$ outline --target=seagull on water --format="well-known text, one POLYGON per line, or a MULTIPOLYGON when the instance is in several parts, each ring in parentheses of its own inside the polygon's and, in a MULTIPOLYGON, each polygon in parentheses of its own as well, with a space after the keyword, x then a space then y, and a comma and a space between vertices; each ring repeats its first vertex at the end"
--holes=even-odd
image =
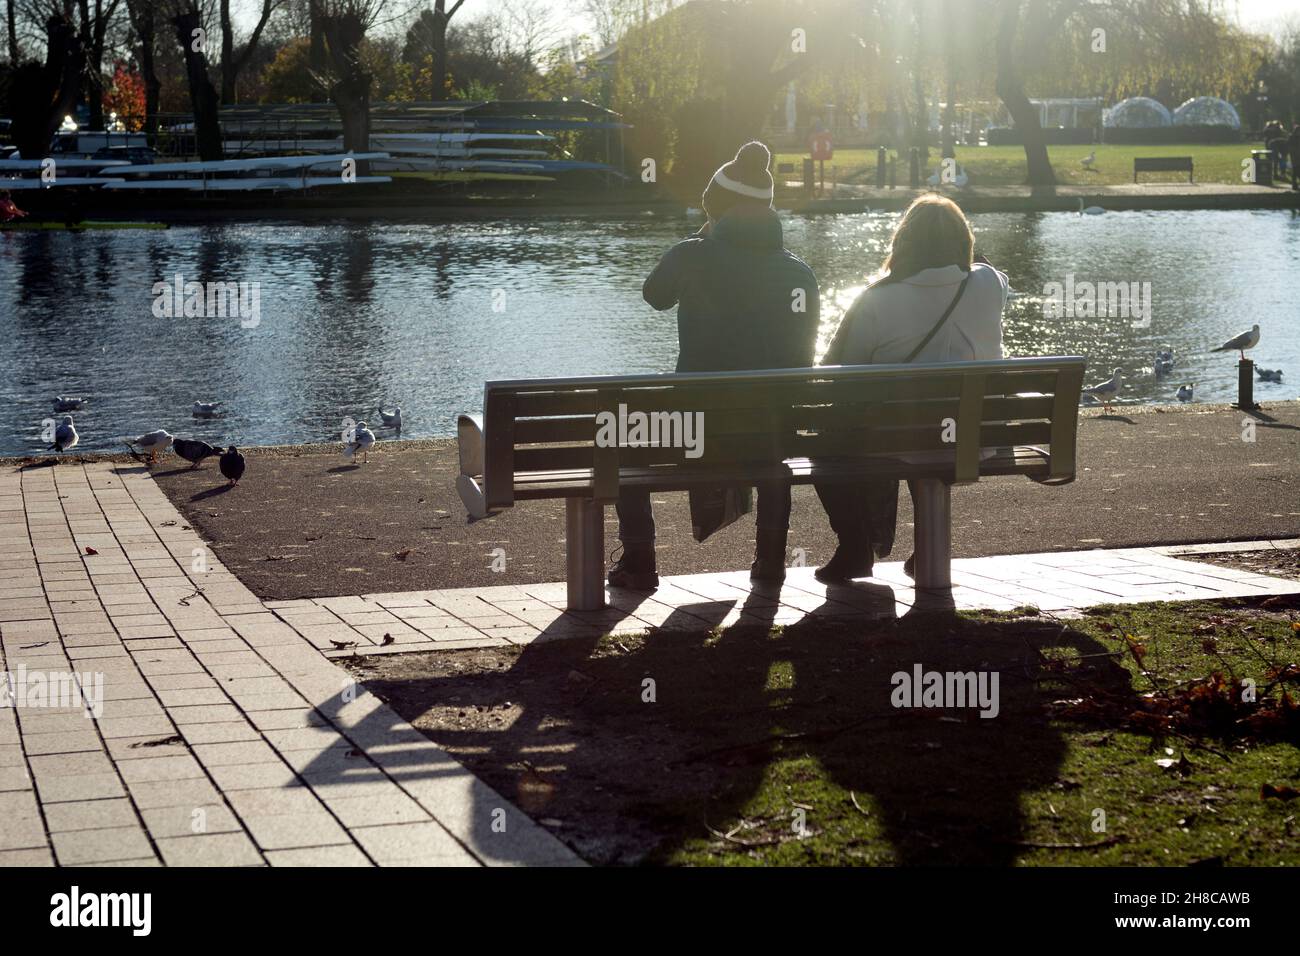
POLYGON ((1180 402, 1189 402, 1193 400, 1194 383, 1181 385, 1175 394, 1180 402))
POLYGON ((1271 370, 1256 367, 1256 372, 1262 381, 1281 383, 1283 374, 1283 371, 1279 369, 1271 370))
POLYGON ((396 406, 392 412, 387 412, 381 407, 377 410, 383 425, 400 431, 402 426, 402 411, 400 406, 396 406))
POLYGON ((1154 363, 1154 371, 1157 376, 1165 375, 1170 373, 1174 366, 1174 360, 1172 348, 1166 348, 1157 351, 1154 363))
POLYGON ((86 399, 61 396, 57 396, 53 401, 53 411, 57 413, 62 413, 80 410, 86 399))
POLYGON ((191 462, 191 470, 198 468, 204 458, 218 456, 222 451, 200 440, 177 438, 173 442, 172 449, 182 458, 191 462))
POLYGON ((126 443, 130 446, 139 446, 140 450, 148 452, 150 463, 155 462, 159 453, 170 447, 174 441, 173 436, 163 429, 159 429, 144 434, 126 443))
POLYGON ((1220 346, 1212 350, 1212 352, 1238 350, 1241 360, 1245 362, 1244 350, 1254 348, 1260 340, 1260 328, 1259 324, 1254 324, 1250 330, 1241 333, 1225 342, 1220 346))
POLYGON ((192 416, 206 418, 214 417, 219 414, 219 407, 224 403, 220 402, 209 402, 195 401, 192 406, 192 416))
POLYGON ((69 415, 65 415, 55 430, 53 443, 47 448, 61 452, 71 449, 78 443, 79 437, 75 429, 73 418, 69 415))
POLYGON ((361 421, 356 424, 353 435, 353 440, 344 443, 344 457, 355 460, 355 456, 359 451, 363 456, 363 462, 368 461, 368 451, 375 443, 375 437, 373 433, 367 426, 367 422, 361 421))
POLYGON ((229 485, 236 485, 245 471, 245 459, 232 444, 221 456, 219 460, 219 468, 223 476, 227 478, 229 485))
POLYGON ((1110 401, 1113 400, 1123 386, 1122 369, 1118 367, 1113 370, 1112 379, 1084 389, 1082 393, 1090 395, 1102 401, 1104 410, 1108 413, 1110 401))

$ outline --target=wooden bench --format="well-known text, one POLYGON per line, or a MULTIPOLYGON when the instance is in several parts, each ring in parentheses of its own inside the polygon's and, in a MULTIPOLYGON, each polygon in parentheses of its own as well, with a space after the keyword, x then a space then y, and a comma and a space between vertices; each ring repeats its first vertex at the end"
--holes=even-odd
POLYGON ((1150 172, 1165 171, 1186 172, 1189 177, 1189 183, 1193 183, 1193 158, 1189 156, 1180 157, 1134 157, 1134 183, 1138 182, 1138 172, 1150 172))
POLYGON ((1066 483, 1074 478, 1077 414, 1086 360, 1078 356, 963 363, 825 367, 798 369, 489 382, 485 385, 484 416, 461 415, 458 422, 460 465, 457 488, 471 519, 483 518, 529 499, 564 498, 566 505, 568 607, 587 611, 605 606, 603 511, 626 485, 659 492, 723 485, 748 486, 762 480, 857 482, 869 476, 919 480, 915 534, 917 587, 950 588, 951 533, 950 486, 994 475, 1023 475, 1046 484, 1066 483), (598 431, 623 407, 628 423, 635 414, 701 413, 703 425, 702 453, 692 458, 682 446, 624 447, 597 441, 598 431))

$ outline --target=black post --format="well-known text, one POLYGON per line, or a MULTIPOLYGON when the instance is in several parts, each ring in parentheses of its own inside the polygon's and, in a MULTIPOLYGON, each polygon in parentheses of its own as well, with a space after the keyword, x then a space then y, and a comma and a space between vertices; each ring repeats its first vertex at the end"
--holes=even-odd
POLYGON ((897 156, 895 155, 890 157, 889 165, 888 189, 894 189, 896 185, 896 164, 897 156))
POLYGON ((909 187, 916 190, 920 185, 920 158, 919 151, 916 147, 912 147, 909 151, 909 187))
POLYGON ((803 160, 803 191, 806 198, 812 198, 814 191, 814 160, 806 156, 803 160))
POLYGON ((887 149, 883 146, 879 146, 877 153, 877 160, 876 179, 878 188, 885 188, 886 182, 887 149))
POLYGON ((1245 411, 1252 411, 1260 408, 1253 400, 1254 366, 1253 360, 1248 359, 1241 359, 1238 366, 1238 402, 1233 406, 1245 411))

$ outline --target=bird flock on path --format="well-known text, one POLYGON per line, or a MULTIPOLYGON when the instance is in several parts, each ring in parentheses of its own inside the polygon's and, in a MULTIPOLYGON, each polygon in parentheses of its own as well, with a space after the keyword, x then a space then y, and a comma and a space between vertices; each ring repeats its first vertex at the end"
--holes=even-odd
MULTIPOLYGON (((229 486, 237 485, 245 472, 246 460, 234 444, 223 448, 198 439, 176 437, 164 429, 155 429, 133 438, 123 439, 134 455, 147 455, 147 463, 152 466, 169 449, 190 464, 189 470, 198 469, 206 458, 217 457, 220 472, 226 479, 229 486)), ((363 463, 368 462, 368 453, 376 443, 376 436, 363 420, 345 434, 343 442, 343 455, 354 462, 359 454, 363 463)), ((72 415, 64 413, 53 432, 53 441, 46 449, 61 453, 73 449, 81 441, 72 415)), ((190 411, 194 418, 209 419, 220 417, 222 402, 194 401, 190 411)), ((402 409, 396 405, 390 413, 381 406, 377 410, 384 427, 393 429, 400 438, 402 423, 402 409)), ((88 399, 58 396, 51 402, 56 413, 81 411, 88 399)))
MULTIPOLYGON (((1124 375, 1122 367, 1115 367, 1110 379, 1092 386, 1085 387, 1082 391, 1085 400, 1102 404, 1104 413, 1109 413, 1110 406, 1124 386, 1124 375)), ((1251 329, 1242 332, 1211 350, 1211 352, 1238 351, 1241 360, 1245 361, 1244 351, 1257 346, 1260 340, 1260 327, 1255 323, 1251 329)), ((1175 366, 1175 359, 1172 347, 1166 346, 1156 351, 1152 368, 1157 381, 1171 374, 1175 366)), ((1268 369, 1256 366, 1255 371, 1261 381, 1281 384, 1283 380, 1283 371, 1279 369, 1268 369)), ((1174 395, 1179 402, 1190 402, 1194 399, 1195 382, 1179 384, 1174 395)))

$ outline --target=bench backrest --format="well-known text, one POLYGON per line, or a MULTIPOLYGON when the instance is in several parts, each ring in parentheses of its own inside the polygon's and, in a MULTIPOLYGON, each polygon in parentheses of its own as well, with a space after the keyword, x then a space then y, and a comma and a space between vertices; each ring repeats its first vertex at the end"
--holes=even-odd
POLYGON ((1193 157, 1134 157, 1134 171, 1189 171, 1193 169, 1193 157))
POLYGON ((620 466, 699 470, 743 463, 797 458, 891 456, 941 451, 955 452, 957 481, 977 480, 981 449, 1023 445, 1050 446, 1050 478, 1073 476, 1078 405, 1086 361, 1079 356, 960 363, 822 367, 799 369, 597 377, 491 382, 484 387, 484 496, 490 510, 512 505, 515 473, 593 471, 596 499, 606 501, 617 497, 620 466), (638 438, 653 439, 657 427, 658 445, 628 448, 638 438), (641 436, 633 430, 639 422, 647 428, 641 436))

